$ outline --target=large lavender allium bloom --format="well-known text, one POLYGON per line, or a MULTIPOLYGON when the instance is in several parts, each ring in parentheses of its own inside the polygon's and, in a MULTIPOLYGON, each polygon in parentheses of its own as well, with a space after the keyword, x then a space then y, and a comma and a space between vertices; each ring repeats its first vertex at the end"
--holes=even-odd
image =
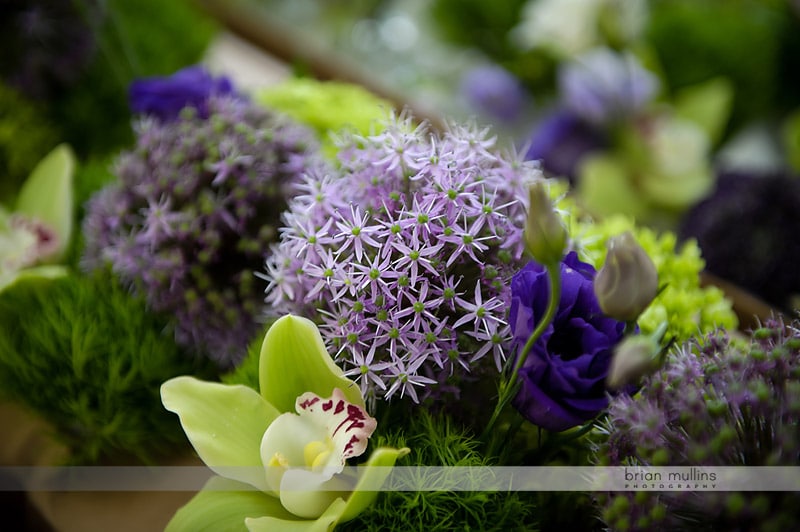
MULTIPOLYGON (((604 315, 594 294, 593 283, 596 272, 591 265, 581 262, 574 251, 567 254, 561 264, 561 297, 555 318, 532 348, 519 372, 521 387, 511 404, 531 423, 551 431, 562 431, 590 420, 608 406, 608 394, 605 383, 615 345, 622 339, 625 324, 604 315)), ((509 319, 514 341, 514 349, 521 351, 540 319, 544 316, 550 292, 547 270, 533 260, 515 275, 511 284, 512 298, 509 319)))
POLYGON ((240 360, 258 327, 256 320, 261 312, 264 284, 254 273, 262 267, 264 252, 276 238, 279 215, 304 172, 316 163, 316 142, 309 131, 256 105, 226 97, 208 100, 209 119, 201 119, 193 108, 186 108, 174 123, 145 118, 136 124, 137 146, 115 161, 118 181, 99 192, 88 204, 84 227, 86 246, 83 264, 90 270, 109 263, 122 280, 144 296, 152 309, 175 316, 177 342, 208 356, 225 368, 240 360))
POLYGON ((510 332, 505 318, 510 298, 509 280, 520 263, 527 185, 541 176, 536 167, 515 157, 504 158, 493 151, 494 140, 473 126, 452 126, 443 134, 430 133, 424 125, 415 128, 408 116, 401 115, 390 120, 382 134, 352 139, 340 150, 340 172, 308 176, 303 193, 290 203, 279 245, 267 263, 269 286, 267 297, 277 313, 292 312, 318 319, 325 339, 348 374, 358 380, 365 395, 374 399, 406 395, 419 402, 418 386, 426 391, 457 391, 458 377, 483 370, 496 372, 505 356, 510 332))
POLYGON ((212 96, 234 95, 235 91, 232 83, 226 76, 215 77, 203 67, 198 64, 182 69, 170 76, 138 79, 129 86, 129 105, 134 113, 146 114, 164 120, 173 120, 177 118, 184 107, 190 106, 196 109, 200 117, 207 118, 208 114, 207 100, 212 96))
MULTIPOLYGON (((778 320, 770 320, 754 332, 752 341, 732 340, 722 331, 688 343, 673 350, 663 368, 647 379, 637 397, 620 396, 611 401, 606 429, 607 441, 598 450, 599 461, 606 466, 798 466, 800 451, 800 321, 786 324, 778 320)), ((614 493, 601 497, 604 521, 614 530, 791 530, 800 520, 800 497, 795 493, 751 493, 691 490, 664 492, 614 493)))
POLYGON ((94 55, 96 47, 92 25, 100 22, 104 15, 103 2, 92 0, 77 2, 58 0, 4 0, 0 5, 0 34, 2 41, 0 48, 0 79, 30 97, 44 99, 75 82, 94 55))

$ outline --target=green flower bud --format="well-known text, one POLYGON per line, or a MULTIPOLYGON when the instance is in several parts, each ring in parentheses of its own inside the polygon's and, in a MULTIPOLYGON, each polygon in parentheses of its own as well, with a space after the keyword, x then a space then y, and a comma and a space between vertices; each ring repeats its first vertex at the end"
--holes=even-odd
POLYGON ((643 377, 657 370, 660 365, 660 354, 662 349, 656 337, 641 335, 626 336, 615 348, 614 352, 606 379, 606 387, 611 390, 618 390, 630 384, 635 384, 643 377))
POLYGON ((608 239, 608 252, 604 265, 597 274, 594 283, 594 290, 601 308, 606 315, 622 321, 634 322, 658 294, 658 275, 655 265, 630 232, 626 232, 621 235, 608 239))
POLYGON ((560 217, 555 211, 547 190, 543 182, 536 182, 529 188, 529 206, 524 235, 526 249, 535 260, 548 267, 557 265, 562 260, 568 239, 568 233, 560 217))

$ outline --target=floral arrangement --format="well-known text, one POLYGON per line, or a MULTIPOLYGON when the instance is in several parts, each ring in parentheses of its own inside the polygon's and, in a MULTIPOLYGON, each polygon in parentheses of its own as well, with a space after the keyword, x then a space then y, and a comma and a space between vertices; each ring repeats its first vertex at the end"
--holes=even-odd
MULTIPOLYGON (((621 530, 789 527, 797 520, 797 496, 788 493, 630 491, 611 486, 559 489, 487 489, 484 481, 505 470, 647 467, 796 466, 800 323, 774 315, 752 330, 741 327, 726 292, 700 282, 705 265, 736 262, 718 232, 731 221, 724 207, 715 207, 718 218, 695 214, 695 230, 671 231, 683 213, 729 197, 710 159, 731 118, 744 116, 724 78, 678 87, 638 45, 652 31, 646 1, 624 11, 617 1, 537 2, 498 7, 498 25, 517 26, 515 42, 561 94, 542 130, 520 146, 490 126, 453 119, 438 127, 347 84, 297 79, 249 94, 225 76, 185 62, 164 75, 138 77, 113 96, 127 99, 125 134, 90 155, 64 144, 34 160, 15 158, 15 186, 9 186, 0 215, 0 384, 1 396, 45 420, 73 465, 166 464, 188 456, 214 473, 204 487, 162 516, 166 530, 379 530, 538 529, 621 530), (576 13, 571 34, 559 34, 567 3, 576 13), (438 476, 437 469, 453 472, 463 483, 438 476)), ((524 91, 531 79, 513 79, 520 65, 510 61, 461 89, 510 126, 531 101, 524 91)), ((766 225, 757 190, 729 188, 766 225)), ((785 145, 796 148, 800 121, 786 119, 785 145)), ((750 244, 749 271, 764 272, 763 253, 750 244)), ((795 306, 791 294, 772 287, 786 309, 795 306)), ((754 284, 790 278, 750 274, 754 284)), ((469 2, 458 17, 490 8, 469 2)), ((782 176, 776 187, 792 191, 790 179, 782 176)))

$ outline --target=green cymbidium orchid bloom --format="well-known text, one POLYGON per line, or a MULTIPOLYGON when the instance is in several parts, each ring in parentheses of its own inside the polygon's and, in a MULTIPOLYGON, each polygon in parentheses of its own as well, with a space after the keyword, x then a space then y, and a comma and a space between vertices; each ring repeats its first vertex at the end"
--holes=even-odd
POLYGON ((47 263, 57 262, 63 257, 71 236, 73 223, 73 212, 72 181, 75 168, 75 157, 69 146, 63 144, 57 147, 36 166, 21 189, 15 207, 11 213, 0 206, 0 291, 24 276, 37 276, 54 277, 66 273, 65 268, 47 263))
POLYGON ((217 474, 189 503, 177 512, 167 527, 168 531, 228 530, 273 531, 328 531, 338 523, 354 518, 374 500, 377 492, 364 490, 381 484, 397 459, 407 453, 407 449, 379 448, 368 459, 359 478, 351 480, 341 475, 347 459, 363 454, 377 423, 364 410, 364 400, 357 385, 345 377, 330 357, 314 322, 289 314, 276 321, 269 330, 262 345, 259 373, 260 394, 247 386, 205 382, 186 376, 171 379, 162 385, 161 394, 165 408, 178 414, 187 436, 202 460, 217 474))

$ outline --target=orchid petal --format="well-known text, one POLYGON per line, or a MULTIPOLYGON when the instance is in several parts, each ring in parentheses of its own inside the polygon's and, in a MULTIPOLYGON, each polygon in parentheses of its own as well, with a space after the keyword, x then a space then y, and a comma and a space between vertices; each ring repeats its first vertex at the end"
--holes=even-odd
POLYGON ((73 177, 77 160, 72 150, 67 144, 60 144, 37 164, 20 190, 15 211, 41 221, 55 232, 59 240, 57 250, 52 254, 56 258, 60 258, 66 250, 72 233, 73 225, 73 177))
POLYGON ((315 323, 305 318, 291 315, 287 315, 277 320, 269 329, 262 344, 259 369, 259 381, 261 393, 266 400, 282 412, 294 412, 295 400, 305 392, 312 392, 322 397, 330 397, 336 387, 342 390, 348 402, 364 407, 365 403, 359 388, 355 383, 343 376, 342 370, 333 363, 315 323))
POLYGON ((375 450, 364 465, 359 466, 359 470, 363 470, 350 497, 346 500, 346 505, 341 514, 340 521, 344 522, 356 517, 375 501, 378 491, 390 473, 397 460, 411 452, 407 447, 399 449, 382 447, 375 450))
POLYGON ((346 505, 343 499, 337 499, 332 503, 322 515, 315 520, 307 520, 297 521, 270 516, 255 518, 249 518, 245 520, 247 528, 251 532, 328 532, 340 519, 341 514, 346 505))
POLYGON ((296 399, 296 409, 299 415, 327 428, 327 434, 332 442, 337 455, 341 457, 341 462, 349 458, 359 456, 365 451, 369 438, 377 426, 377 421, 368 415, 362 407, 348 402, 340 389, 336 388, 329 399, 324 399, 310 392, 304 394, 296 399))
MULTIPOLYGON (((307 445, 316 441, 324 441, 327 436, 327 431, 324 425, 317 425, 295 414, 286 413, 277 417, 270 425, 263 434, 260 446, 260 462, 265 465, 267 482, 270 489, 277 494, 280 489, 281 479, 288 467, 306 467, 304 452, 307 445)), ((337 471, 332 471, 328 477, 342 470, 343 462, 337 471)))
POLYGON ((331 476, 332 471, 328 470, 317 472, 306 469, 293 469, 286 472, 282 479, 280 489, 280 500, 283 507, 291 513, 303 518, 314 519, 324 514, 335 500, 346 498, 352 490, 352 484, 339 476, 331 476))
POLYGON ((68 275, 69 271, 66 267, 57 265, 44 265, 25 269, 13 272, 0 272, 0 292, 19 281, 32 278, 53 279, 68 275))
POLYGON ((194 496, 189 502, 176 512, 166 527, 164 532, 214 532, 222 530, 229 531, 248 530, 245 523, 248 518, 267 516, 279 520, 293 518, 281 505, 277 499, 239 482, 216 476, 210 479, 199 493, 194 496))
POLYGON ((243 385, 228 385, 201 381, 192 377, 184 376, 174 378, 164 383, 161 388, 162 401, 166 409, 178 414, 185 432, 201 459, 213 470, 220 475, 249 484, 263 491, 270 491, 264 471, 260 452, 261 440, 267 428, 280 414, 277 410, 255 391, 243 385))

